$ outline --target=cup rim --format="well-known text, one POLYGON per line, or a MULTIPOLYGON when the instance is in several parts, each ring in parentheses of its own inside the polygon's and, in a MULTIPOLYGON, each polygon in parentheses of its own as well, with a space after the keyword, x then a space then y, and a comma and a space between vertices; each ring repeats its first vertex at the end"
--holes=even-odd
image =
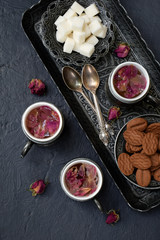
POLYGON ((53 104, 48 102, 37 102, 33 104, 32 104, 28 107, 26 109, 22 116, 21 123, 22 128, 25 135, 32 141, 36 143, 44 144, 50 142, 51 142, 57 138, 61 132, 63 127, 63 117, 61 113, 57 107, 53 104), (47 106, 51 108, 57 112, 59 116, 60 122, 58 130, 57 130, 53 136, 41 139, 42 138, 37 138, 30 134, 26 127, 25 121, 27 116, 31 110, 32 110, 37 107, 41 107, 39 106, 47 106))
POLYGON ((127 103, 134 103, 141 100, 147 93, 149 89, 150 83, 150 79, 147 70, 140 64, 136 62, 127 61, 127 62, 122 63, 115 67, 113 71, 111 73, 109 77, 109 87, 111 92, 115 98, 122 102, 127 103), (139 95, 134 98, 130 98, 130 99, 123 97, 119 94, 117 92, 114 87, 113 82, 114 76, 117 71, 121 68, 128 65, 133 65, 138 68, 145 77, 147 83, 145 88, 142 93, 139 94, 139 95))
POLYGON ((103 182, 103 175, 101 170, 99 166, 93 161, 87 158, 75 158, 67 163, 62 169, 60 175, 60 183, 63 190, 66 194, 67 195, 72 199, 78 201, 85 201, 89 200, 93 198, 98 194, 101 189, 103 182), (98 185, 96 191, 91 194, 87 196, 78 197, 80 196, 75 196, 69 192, 65 183, 65 175, 68 169, 78 163, 87 163, 92 165, 96 168, 98 176, 98 185))

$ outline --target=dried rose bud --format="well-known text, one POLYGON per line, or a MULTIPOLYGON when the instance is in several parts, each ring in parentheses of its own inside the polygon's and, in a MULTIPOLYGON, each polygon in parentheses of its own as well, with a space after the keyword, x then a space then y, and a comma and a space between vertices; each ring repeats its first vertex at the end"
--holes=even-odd
POLYGON ((119 217, 120 219, 119 214, 117 214, 115 210, 111 210, 107 213, 108 215, 106 221, 107 224, 111 224, 116 223, 119 219, 119 217))
POLYGON ((30 88, 32 94, 36 94, 39 95, 39 96, 44 94, 45 90, 45 84, 39 79, 32 79, 30 82, 28 87, 30 88))
POLYGON ((42 180, 37 180, 37 181, 31 184, 29 189, 32 193, 32 196, 36 196, 38 194, 42 194, 44 191, 46 187, 47 183, 46 183, 42 180))
POLYGON ((115 52, 119 58, 125 58, 128 54, 130 50, 130 48, 128 44, 126 43, 123 43, 119 44, 119 45, 115 50, 115 52))
POLYGON ((110 108, 108 114, 108 120, 118 119, 118 118, 121 114, 120 108, 118 107, 114 106, 110 108))

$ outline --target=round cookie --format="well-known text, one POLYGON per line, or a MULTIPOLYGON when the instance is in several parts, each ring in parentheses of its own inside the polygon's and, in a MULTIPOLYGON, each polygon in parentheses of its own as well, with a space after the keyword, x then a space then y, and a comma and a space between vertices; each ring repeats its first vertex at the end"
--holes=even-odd
POLYGON ((125 147, 126 151, 130 153, 133 153, 138 152, 142 150, 142 146, 136 146, 132 145, 127 142, 126 141, 125 147))
POLYGON ((138 184, 139 185, 143 187, 147 187, 150 183, 151 179, 151 172, 149 170, 145 170, 137 169, 136 174, 136 180, 138 184))
POLYGON ((137 130, 127 129, 129 130, 126 130, 123 134, 124 139, 130 144, 135 146, 139 146, 142 145, 142 141, 144 136, 144 133, 137 130))
POLYGON ((150 156, 151 155, 155 154, 157 150, 158 146, 158 139, 156 135, 151 132, 150 132, 146 134, 143 139, 142 144, 143 149, 145 154, 150 156))
POLYGON ((118 166, 120 170, 124 175, 128 176, 132 174, 134 170, 134 169, 130 161, 130 156, 126 153, 121 153, 118 158, 118 166))
POLYGON ((149 157, 144 154, 140 153, 137 153, 133 154, 130 158, 130 160, 132 164, 135 168, 142 169, 142 170, 149 169, 151 166, 151 161, 149 157))
POLYGON ((144 131, 147 127, 147 124, 148 126, 147 120, 146 120, 143 118, 137 118, 130 120, 127 124, 127 129, 132 129, 140 131, 144 131))
POLYGON ((155 135, 160 136, 160 123, 153 123, 149 125, 146 130, 147 133, 150 132, 154 133, 155 135))
POLYGON ((125 148, 128 153, 134 153, 134 151, 132 151, 130 146, 132 146, 127 142, 126 141, 125 148))

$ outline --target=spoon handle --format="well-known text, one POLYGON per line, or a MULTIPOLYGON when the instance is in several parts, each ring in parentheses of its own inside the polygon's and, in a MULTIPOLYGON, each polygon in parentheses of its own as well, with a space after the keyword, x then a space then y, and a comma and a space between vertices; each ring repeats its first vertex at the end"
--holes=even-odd
POLYGON ((97 97, 95 93, 93 93, 93 98, 95 106, 95 107, 97 114, 99 122, 100 127, 101 129, 105 129, 105 126, 103 118, 100 107, 98 101, 97 97))
POLYGON ((106 147, 108 144, 108 138, 109 136, 107 131, 106 130, 105 124, 102 114, 98 101, 96 94, 93 92, 92 91, 93 95, 93 98, 95 106, 95 107, 97 114, 99 124, 100 130, 99 139, 100 137, 100 139, 104 144, 106 147))
MULTIPOLYGON (((93 104, 85 94, 83 91, 79 91, 88 103, 92 109, 96 114, 97 116, 97 112, 93 104)), ((114 132, 110 124, 108 124, 105 120, 104 122, 105 130, 110 131, 108 132, 112 135, 114 135, 114 132)), ((101 116, 102 114, 101 113, 101 109, 100 112, 101 116)), ((102 115, 102 119, 103 121, 103 117, 102 115)))
POLYGON ((85 99, 89 104, 94 111, 95 113, 96 111, 96 110, 93 104, 85 94, 82 90, 81 92, 80 92, 85 99))

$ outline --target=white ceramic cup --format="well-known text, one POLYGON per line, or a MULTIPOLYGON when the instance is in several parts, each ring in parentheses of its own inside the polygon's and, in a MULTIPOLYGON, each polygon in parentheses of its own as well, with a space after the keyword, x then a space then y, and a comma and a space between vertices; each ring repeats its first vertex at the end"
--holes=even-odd
POLYGON ((144 98, 148 92, 149 91, 150 83, 150 79, 148 74, 146 70, 143 66, 138 63, 134 62, 125 62, 121 64, 120 64, 116 67, 114 69, 109 76, 108 82, 108 86, 111 94, 114 98, 120 102, 128 104, 132 104, 138 102, 144 98), (128 98, 123 97, 119 94, 117 92, 115 88, 114 87, 113 80, 115 75, 119 69, 125 66, 130 66, 128 65, 132 65, 136 67, 144 76, 146 80, 146 86, 144 90, 137 96, 133 98, 128 99, 128 98))
POLYGON ((29 141, 25 146, 22 152, 21 157, 25 157, 24 156, 28 151, 31 147, 33 143, 35 143, 41 145, 49 145, 49 144, 54 142, 60 135, 63 129, 64 123, 63 117, 61 113, 58 108, 54 105, 50 103, 46 102, 38 102, 29 106, 25 111, 22 116, 21 123, 22 129, 24 133, 29 140, 29 141), (26 126, 26 119, 29 113, 34 109, 41 106, 47 106, 49 107, 58 113, 60 121, 59 127, 57 131, 55 132, 53 136, 41 139, 42 138, 37 138, 32 135, 28 130, 26 126))
MULTIPOLYGON (((60 180, 61 186, 65 193, 72 199, 78 201, 86 201, 91 199, 95 197, 99 192, 102 186, 103 182, 103 176, 101 171, 99 167, 96 163, 89 159, 85 158, 76 158, 66 164, 63 168, 60 174, 60 180), (69 169, 73 166, 79 164, 79 163, 83 163, 93 165, 96 169, 98 176, 98 183, 96 191, 91 194, 87 196, 75 196, 69 192, 69 191, 66 184, 65 177, 66 174, 69 169)), ((99 205, 100 205, 98 201, 96 200, 96 202, 95 202, 99 209, 101 210, 99 205), (97 203, 98 202, 98 205, 97 203)))

